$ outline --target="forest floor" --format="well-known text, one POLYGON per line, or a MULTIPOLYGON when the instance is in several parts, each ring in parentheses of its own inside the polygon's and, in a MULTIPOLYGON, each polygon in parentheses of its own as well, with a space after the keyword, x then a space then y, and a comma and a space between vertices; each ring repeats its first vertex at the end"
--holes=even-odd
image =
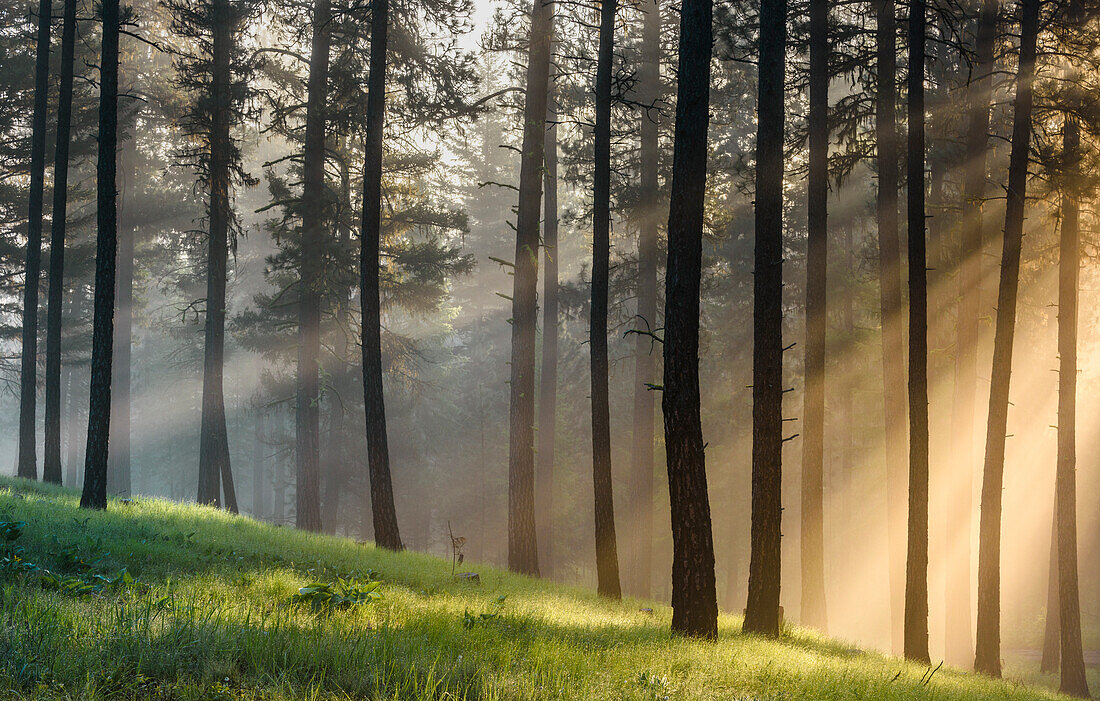
POLYGON ((722 615, 718 644, 671 637, 670 608, 636 600, 606 601, 587 591, 523 577, 469 562, 462 568, 480 573, 480 585, 453 579, 450 562, 424 554, 388 552, 350 540, 277 527, 203 507, 142 498, 126 503, 112 500, 107 512, 80 511, 76 492, 0 477, 0 698, 27 699, 581 699, 754 699, 1055 699, 1052 676, 996 681, 945 668, 935 670, 851 647, 795 627, 777 641, 739 634, 740 619, 722 615), (296 600, 292 598, 309 584, 320 584, 296 600))

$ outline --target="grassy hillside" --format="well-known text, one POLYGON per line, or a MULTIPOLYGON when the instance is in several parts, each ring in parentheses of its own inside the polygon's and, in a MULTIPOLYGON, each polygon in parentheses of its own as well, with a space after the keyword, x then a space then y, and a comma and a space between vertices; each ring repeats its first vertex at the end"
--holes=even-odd
POLYGON ((1054 692, 1016 682, 995 682, 941 668, 929 677, 929 670, 794 630, 778 642, 739 635, 739 619, 722 617, 720 642, 711 644, 673 638, 669 633, 670 609, 637 601, 608 602, 586 592, 466 563, 481 576, 480 586, 452 580, 449 562, 416 553, 393 554, 343 539, 279 528, 200 507, 146 499, 111 503, 108 513, 81 512, 74 492, 8 479, 0 480, 0 520, 10 525, 0 535, 0 697, 36 699, 649 699, 1053 699, 1054 692), (333 605, 291 599, 300 588, 312 583, 339 584, 339 577, 354 583, 337 592, 362 602, 333 605))

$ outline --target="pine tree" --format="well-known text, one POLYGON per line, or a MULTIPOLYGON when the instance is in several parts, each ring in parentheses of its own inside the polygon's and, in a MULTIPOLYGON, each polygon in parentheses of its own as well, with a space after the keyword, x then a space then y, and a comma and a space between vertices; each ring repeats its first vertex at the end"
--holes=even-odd
POLYGON ((102 30, 100 61, 100 89, 97 176, 97 238, 91 378, 89 393, 89 414, 83 491, 80 504, 84 508, 105 509, 107 505, 107 477, 110 424, 113 327, 117 241, 116 190, 118 67, 120 23, 118 0, 104 0, 101 4, 102 30))
POLYGON ((59 91, 55 150, 53 204, 51 218, 50 259, 47 311, 45 425, 43 480, 49 482, 62 484, 61 440, 62 408, 62 351, 61 347, 63 299, 65 267, 65 243, 68 185, 69 159, 71 137, 77 1, 64 0, 59 91))
POLYGON ((925 66, 926 8, 924 0, 911 0, 908 26, 909 48, 908 84, 907 229, 909 272, 909 383, 908 387, 910 427, 909 485, 904 630, 904 654, 907 659, 928 663, 928 513, 929 483, 928 368, 928 306, 925 201, 925 66))
POLYGON ((375 542, 380 546, 393 550, 402 550, 393 498, 382 378, 379 274, 380 270, 379 247, 381 229, 382 179, 382 154, 385 107, 388 0, 372 0, 371 42, 363 194, 363 223, 361 241, 360 274, 363 340, 363 380, 372 512, 375 542))
POLYGON ((669 246, 665 297, 663 409, 673 544, 672 597, 672 632, 712 640, 718 636, 713 543, 701 422, 698 353, 704 198, 706 189, 713 9, 711 0, 684 0, 681 10, 674 151, 668 226, 669 246))
POLYGON ((827 626, 824 565, 824 538, 823 509, 826 333, 827 329, 827 262, 828 240, 827 214, 829 129, 828 120, 829 55, 828 40, 829 3, 825 0, 810 0, 809 73, 809 112, 807 117, 809 140, 807 255, 805 385, 801 507, 801 616, 803 624, 823 631, 827 626))
POLYGON ((749 588, 744 627, 747 632, 778 636, 780 631, 781 537, 782 500, 783 394, 782 295, 783 243, 784 90, 787 0, 762 0, 760 14, 756 165, 754 287, 752 517, 749 588))
POLYGON ((23 292, 21 367, 17 475, 24 478, 37 479, 36 434, 38 303, 41 266, 41 248, 44 190, 50 39, 52 4, 50 0, 39 0, 37 22, 34 104, 32 119, 30 190, 23 292))
POLYGON ((552 29, 552 4, 544 0, 532 0, 525 101, 523 112, 523 135, 516 234, 512 304, 512 334, 510 396, 508 545, 508 567, 514 571, 532 575, 539 575, 534 493, 534 382, 540 206, 542 197, 542 172, 544 164, 545 132, 552 29))
POLYGON ((979 557, 975 670, 998 678, 1001 673, 1000 642, 1000 548, 1003 477, 1012 353, 1014 337, 1033 106, 1033 85, 1039 17, 1039 0, 1022 0, 1020 49, 1013 114, 1004 233, 999 282, 996 321, 979 530, 979 557))
POLYGON ((326 131, 326 110, 332 25, 331 1, 317 0, 313 3, 311 49, 307 90, 307 110, 304 143, 301 258, 300 262, 296 407, 297 465, 296 526, 305 530, 320 531, 320 479, 319 456, 320 445, 319 406, 320 396, 319 363, 320 343, 323 228, 324 170, 326 131))
POLYGON ((593 262, 589 334, 593 459, 594 504, 598 593, 617 600, 621 595, 614 517, 611 460, 610 414, 608 392, 607 321, 608 303, 608 281, 610 261, 611 112, 615 17, 617 5, 616 0, 602 0, 600 4, 600 21, 595 104, 596 119, 594 137, 595 166, 593 198, 594 206, 593 262))
MULTIPOLYGON (((657 308, 658 231, 660 214, 658 172, 659 166, 658 120, 660 112, 656 105, 660 94, 660 63, 662 18, 659 0, 643 3, 642 57, 639 69, 639 100, 642 104, 639 128, 640 156, 640 203, 638 253, 637 318, 644 330, 651 333, 658 327, 657 308)), ((632 547, 634 555, 632 579, 636 596, 648 597, 651 591, 653 538, 654 428, 655 397, 652 389, 658 382, 652 336, 640 332, 635 339, 634 397, 631 466, 633 492, 632 501, 634 521, 632 547)))

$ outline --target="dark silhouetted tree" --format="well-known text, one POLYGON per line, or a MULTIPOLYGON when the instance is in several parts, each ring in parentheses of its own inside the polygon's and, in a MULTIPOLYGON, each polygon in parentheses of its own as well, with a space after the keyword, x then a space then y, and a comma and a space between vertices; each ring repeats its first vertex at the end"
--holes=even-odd
POLYGON ((786 24, 787 0, 762 0, 760 10, 756 164, 754 283, 753 370, 752 525, 748 598, 744 626, 746 632, 777 636, 780 631, 781 535, 782 502, 783 392, 782 380, 783 350, 782 340, 783 200, 784 79, 787 31, 786 24))
POLYGON ((375 540, 378 545, 393 550, 403 549, 394 504, 390 466, 382 375, 380 295, 379 289, 382 188, 382 154, 385 107, 387 34, 388 26, 388 0, 372 0, 371 40, 363 194, 363 212, 360 266, 363 380, 372 514, 375 540))
POLYGON ((928 305, 925 200, 925 66, 926 4, 924 0, 911 0, 908 27, 909 48, 908 89, 907 198, 909 278, 909 464, 908 515, 904 628, 904 653, 907 658, 925 663, 929 662, 928 639, 928 514, 929 482, 928 373, 928 305))
POLYGON ((107 505, 107 477, 110 424, 116 253, 117 246, 116 187, 118 68, 120 16, 118 0, 104 0, 101 4, 102 30, 100 61, 100 89, 97 176, 97 240, 93 321, 93 337, 88 426, 83 490, 80 505, 85 508, 105 509, 107 505))
POLYGON ((17 469, 18 476, 30 479, 37 479, 36 435, 38 304, 41 267, 41 252, 45 167, 50 39, 52 4, 49 0, 39 0, 36 45, 34 104, 32 119, 29 207, 23 292, 20 398, 17 469))
POLYGON ((1012 355, 1014 337, 1032 120, 1033 93, 1040 0, 1023 0, 1021 4, 1021 35, 1013 114, 1004 233, 999 282, 980 515, 976 646, 975 653, 975 670, 998 678, 1001 673, 1000 642, 1000 554, 1003 477, 1012 355))
POLYGON ((69 155, 71 140, 72 113, 77 11, 77 0, 64 0, 59 91, 55 148, 54 182, 50 248, 49 284, 47 302, 47 326, 45 384, 45 428, 43 480, 58 484, 62 483, 61 438, 62 408, 61 404, 62 386, 62 320, 65 268, 64 264, 68 185, 69 155))
POLYGON ((713 542, 700 411, 699 363, 699 321, 704 201, 706 185, 713 22, 712 0, 684 0, 681 8, 675 134, 668 228, 669 247, 666 277, 663 355, 664 375, 662 400, 673 542, 672 593, 672 632, 712 640, 718 636, 713 542))

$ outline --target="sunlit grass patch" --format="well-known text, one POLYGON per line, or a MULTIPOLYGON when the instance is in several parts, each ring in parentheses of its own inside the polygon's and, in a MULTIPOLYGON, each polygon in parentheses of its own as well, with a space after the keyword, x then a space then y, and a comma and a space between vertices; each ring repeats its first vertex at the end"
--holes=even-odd
POLYGON ((0 521, 26 521, 18 542, 23 560, 50 571, 88 567, 91 575, 127 570, 136 583, 80 596, 44 587, 32 570, 0 574, 0 696, 33 699, 661 699, 1050 699, 1057 695, 1043 688, 983 679, 949 669, 929 670, 796 629, 777 641, 741 635, 739 618, 722 616, 718 644, 673 638, 669 633, 670 609, 647 602, 602 600, 590 592, 514 575, 474 563, 480 586, 452 579, 449 561, 417 553, 392 553, 345 539, 275 527, 207 508, 153 499, 113 502, 106 514, 81 511, 73 492, 14 480, 0 480, 0 521), (303 587, 349 582, 340 595, 353 597, 376 578, 381 596, 365 604, 317 605, 300 597, 303 587))

